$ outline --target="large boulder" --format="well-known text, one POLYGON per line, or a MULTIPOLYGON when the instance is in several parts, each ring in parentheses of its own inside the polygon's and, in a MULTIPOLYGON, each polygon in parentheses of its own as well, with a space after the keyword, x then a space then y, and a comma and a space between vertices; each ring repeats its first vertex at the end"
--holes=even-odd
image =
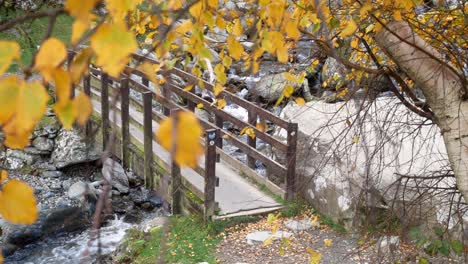
POLYGON ((257 98, 261 98, 269 102, 275 102, 281 95, 286 86, 287 85, 291 85, 295 91, 299 90, 301 88, 305 88, 308 92, 308 83, 305 77, 303 83, 299 83, 293 82, 288 81, 285 76, 285 73, 278 73, 276 74, 268 75, 263 77, 257 82, 255 86, 250 89, 250 94, 257 98))
MULTIPOLYGON (((299 188, 302 194, 318 210, 349 228, 358 226, 364 222, 379 221, 379 212, 396 215, 404 225, 447 225, 451 230, 455 230, 456 224, 459 220, 450 206, 450 196, 440 192, 427 192, 436 188, 455 188, 454 177, 444 177, 450 167, 448 161, 442 134, 436 125, 432 125, 406 108, 395 97, 379 97, 372 101, 364 102, 355 100, 333 104, 328 104, 321 101, 309 102, 303 107, 290 102, 283 110, 281 116, 286 119, 299 124, 297 158, 297 173, 300 179, 299 188), (426 177, 443 175, 439 177, 426 177)), ((285 140, 287 135, 283 129, 278 129, 275 133, 275 137, 285 140)), ((278 159, 284 162, 284 156, 275 152, 278 159)), ((462 217, 468 222, 468 214, 462 217)))
POLYGON ((127 174, 121 165, 117 162, 110 158, 107 158, 103 164, 102 173, 105 179, 110 183, 112 187, 116 189, 121 193, 128 193, 129 191, 129 183, 127 174))
POLYGON ((64 168, 68 166, 85 162, 96 161, 99 157, 99 156, 92 146, 88 145, 85 141, 76 131, 70 130, 61 130, 55 140, 55 148, 51 156, 51 162, 59 169, 64 168))

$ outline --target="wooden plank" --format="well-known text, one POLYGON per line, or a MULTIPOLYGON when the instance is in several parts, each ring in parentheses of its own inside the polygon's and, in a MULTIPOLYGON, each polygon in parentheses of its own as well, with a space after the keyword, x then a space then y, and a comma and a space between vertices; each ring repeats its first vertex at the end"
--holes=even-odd
POLYGON ((143 116, 144 144, 144 171, 145 183, 148 188, 153 188, 155 185, 153 179, 152 167, 153 161, 153 138, 152 133, 153 135, 152 126, 152 93, 148 91, 149 92, 142 93, 143 99, 143 109, 144 109, 143 113, 144 117, 143 116))
POLYGON ((108 75, 104 73, 104 74, 101 75, 101 107, 102 127, 103 145, 103 149, 106 149, 107 147, 108 140, 110 136, 110 130, 109 109, 109 88, 108 75))
POLYGON ((130 162, 130 158, 129 151, 128 147, 130 143, 130 135, 129 126, 130 122, 129 109, 129 83, 128 78, 123 78, 120 80, 121 110, 122 134, 122 162, 124 168, 129 168, 130 162))
MULTIPOLYGON (((248 115, 248 122, 251 126, 256 127, 257 119, 257 114, 253 112, 249 112, 248 115)), ((256 167, 256 159, 252 157, 249 155, 247 155, 247 164, 249 168, 255 169, 256 167)), ((247 136, 247 142, 249 146, 255 149, 256 149, 256 137, 253 138, 249 136, 247 136)))
POLYGON ((295 197, 297 191, 296 172, 296 157, 297 143, 298 123, 289 123, 287 140, 288 144, 288 149, 286 157, 287 166, 286 179, 286 201, 292 201, 295 197))
POLYGON ((204 221, 206 222, 211 219, 215 212, 215 189, 217 180, 216 179, 216 141, 219 136, 219 131, 215 129, 211 129, 206 131, 205 148, 205 176, 204 199, 204 221))
POLYGON ((181 209, 181 205, 182 185, 180 167, 176 164, 175 159, 176 146, 178 130, 177 132, 178 113, 181 109, 171 109, 171 117, 173 118, 172 134, 173 143, 171 151, 171 170, 172 192, 172 214, 179 214, 183 211, 181 209))

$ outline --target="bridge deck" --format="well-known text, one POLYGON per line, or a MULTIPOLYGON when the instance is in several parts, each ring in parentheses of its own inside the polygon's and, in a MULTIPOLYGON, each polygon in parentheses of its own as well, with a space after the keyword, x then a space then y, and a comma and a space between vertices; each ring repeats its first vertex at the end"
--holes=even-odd
MULTIPOLYGON (((226 162, 222 160, 216 164, 216 176, 219 177, 219 187, 216 187, 215 194, 215 199, 219 206, 221 215, 238 214, 249 214, 250 211, 253 214, 262 213, 279 209, 282 206, 272 198, 261 191, 254 185, 240 175, 240 173, 226 162)), ((181 171, 182 176, 203 193, 204 187, 204 181, 203 177, 193 170, 189 168, 182 168, 181 171)), ((168 168, 171 163, 170 157, 170 153, 164 149, 155 141, 153 141, 153 151, 164 163, 168 168)), ((142 144, 144 138, 143 133, 139 128, 130 123, 130 133, 133 139, 142 144)), ((131 118, 143 126, 143 114, 135 109, 131 105, 129 110, 131 118)), ((120 128, 121 124, 120 112, 114 115, 113 110, 110 110, 110 121, 120 128)), ((100 115, 101 113, 101 103, 94 99, 92 100, 94 111, 100 115)), ((157 122, 153 121, 153 131, 156 131, 159 126, 157 122)), ((200 167, 204 168, 203 157, 199 163, 200 167)), ((92 93, 97 92, 93 89, 92 93)))

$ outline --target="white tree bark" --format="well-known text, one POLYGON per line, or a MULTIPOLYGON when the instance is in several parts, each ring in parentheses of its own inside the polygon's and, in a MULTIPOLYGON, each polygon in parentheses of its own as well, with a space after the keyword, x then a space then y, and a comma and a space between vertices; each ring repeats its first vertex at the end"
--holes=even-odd
POLYGON ((385 29, 376 36, 377 43, 387 54, 391 59, 399 65, 416 84, 420 87, 436 117, 435 121, 442 131, 449 159, 457 181, 457 186, 466 201, 468 201, 468 102, 461 99, 461 92, 466 89, 461 81, 453 71, 446 65, 440 62, 436 59, 442 59, 442 55, 416 34, 415 34, 407 23, 403 22, 391 22, 387 24, 388 30, 385 29))

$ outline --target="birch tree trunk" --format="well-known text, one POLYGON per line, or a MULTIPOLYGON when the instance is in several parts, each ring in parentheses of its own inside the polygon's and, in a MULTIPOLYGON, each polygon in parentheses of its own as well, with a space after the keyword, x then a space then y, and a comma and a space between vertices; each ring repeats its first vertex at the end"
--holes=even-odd
POLYGON ((435 115, 435 122, 440 128, 442 132, 448 155, 449 160, 457 181, 457 186, 466 201, 468 201, 468 103, 461 98, 462 91, 467 89, 455 73, 446 65, 437 60, 442 58, 441 54, 427 43, 413 31, 407 23, 403 22, 392 22, 388 24, 388 30, 385 29, 376 36, 377 43, 386 52, 388 56, 402 68, 407 74, 421 89, 430 107, 433 111, 435 115))

